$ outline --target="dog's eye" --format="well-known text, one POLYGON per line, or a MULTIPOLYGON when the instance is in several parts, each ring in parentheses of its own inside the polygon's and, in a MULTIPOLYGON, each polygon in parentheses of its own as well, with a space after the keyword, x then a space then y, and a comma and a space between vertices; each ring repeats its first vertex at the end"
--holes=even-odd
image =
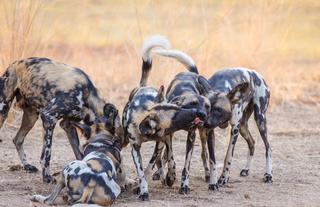
POLYGON ((222 113, 224 111, 220 108, 216 108, 216 110, 217 112, 222 113))
POLYGON ((197 102, 190 102, 189 105, 192 106, 196 106, 197 104, 197 102))

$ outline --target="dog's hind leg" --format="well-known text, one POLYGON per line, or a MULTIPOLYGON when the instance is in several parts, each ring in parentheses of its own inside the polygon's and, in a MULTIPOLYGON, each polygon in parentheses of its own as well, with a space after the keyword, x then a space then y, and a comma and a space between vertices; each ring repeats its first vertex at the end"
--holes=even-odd
POLYGON ((24 139, 30 130, 32 129, 38 118, 38 113, 35 109, 31 108, 23 108, 24 114, 23 112, 22 122, 19 130, 13 140, 13 141, 15 145, 21 161, 25 170, 28 172, 37 172, 38 170, 35 166, 31 165, 27 160, 25 152, 23 147, 24 139))
POLYGON ((70 122, 68 119, 64 119, 60 122, 60 126, 63 128, 67 135, 69 141, 74 153, 77 160, 81 160, 83 157, 83 155, 81 151, 80 150, 80 145, 78 135, 76 129, 73 125, 72 126, 70 122))
POLYGON ((264 112, 262 113, 257 105, 255 105, 254 112, 254 117, 259 131, 264 143, 266 151, 266 172, 264 175, 264 182, 269 183, 273 182, 272 179, 272 153, 270 145, 267 138, 267 126, 266 113, 264 112))
POLYGON ((47 196, 38 195, 34 195, 29 199, 34 202, 38 202, 50 205, 52 205, 57 197, 61 191, 65 186, 64 182, 62 181, 63 180, 59 181, 51 193, 47 196))
POLYGON ((208 131, 204 129, 199 129, 199 131, 201 142, 202 149, 201 156, 203 162, 203 166, 205 171, 205 181, 208 182, 209 182, 210 178, 210 172, 208 166, 208 161, 207 163, 208 157, 208 153, 206 148, 208 137, 208 131))
POLYGON ((188 135, 186 147, 186 151, 185 164, 182 173, 181 182, 181 186, 179 192, 181 194, 187 194, 190 192, 189 183, 189 172, 191 160, 195 138, 196 137, 195 130, 188 132, 188 135))
POLYGON ((252 136, 248 128, 248 121, 253 111, 253 105, 254 104, 250 103, 245 111, 244 111, 240 126, 240 133, 242 137, 246 140, 248 146, 248 150, 246 166, 241 170, 240 175, 241 176, 248 176, 251 164, 255 149, 255 141, 252 136))

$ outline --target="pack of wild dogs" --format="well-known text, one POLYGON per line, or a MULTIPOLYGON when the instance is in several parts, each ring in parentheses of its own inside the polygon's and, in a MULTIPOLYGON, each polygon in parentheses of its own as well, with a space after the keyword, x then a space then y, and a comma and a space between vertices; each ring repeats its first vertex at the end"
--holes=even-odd
POLYGON ((169 42, 165 37, 156 35, 146 39, 142 47, 142 72, 139 85, 131 91, 122 115, 122 123, 116 106, 103 100, 93 82, 83 70, 46 58, 33 57, 13 62, 7 69, 0 79, 0 128, 5 121, 13 101, 23 110, 23 114, 21 126, 13 140, 23 167, 29 173, 38 172, 37 168, 28 161, 23 147, 24 139, 40 116, 43 124, 44 136, 41 156, 42 178, 44 183, 55 183, 55 187, 48 196, 33 195, 30 200, 47 204, 54 204, 62 189, 66 188, 65 201, 69 204, 85 203, 105 206, 112 204, 122 191, 135 189, 140 200, 149 200, 148 179, 161 180, 164 185, 172 186, 176 179, 176 165, 174 159, 172 145, 174 133, 179 130, 187 131, 186 155, 181 177, 180 194, 190 193, 189 182, 189 174, 192 154, 197 130, 199 131, 202 147, 201 156, 209 191, 214 191, 228 183, 234 149, 239 133, 246 141, 248 145, 247 161, 239 176, 248 176, 255 149, 255 142, 248 128, 248 119, 253 115, 266 149, 266 170, 263 178, 263 182, 272 182, 272 164, 271 149, 267 137, 267 125, 266 116, 270 95, 268 87, 262 76, 255 71, 245 68, 227 68, 215 73, 208 79, 200 75, 193 59, 182 51, 171 49, 169 42), (76 160, 65 165, 56 179, 50 173, 51 146, 54 128, 59 120, 61 128, 65 131, 75 156, 76 160), (163 85, 158 89, 148 86, 147 82, 152 69, 152 59, 155 55, 172 58, 183 64, 187 70, 176 75, 165 92, 163 85), (231 135, 221 174, 218 179, 215 155, 215 141, 214 128, 225 128, 231 124, 231 135), (122 149, 130 143, 132 150, 132 157, 137 171, 137 179, 130 179, 126 175, 121 153, 122 149), (148 141, 155 141, 154 153, 145 169, 142 164, 141 144, 148 141), (80 146, 78 132, 81 132, 86 139, 84 146, 80 146), (156 166, 157 170, 151 175, 156 166))

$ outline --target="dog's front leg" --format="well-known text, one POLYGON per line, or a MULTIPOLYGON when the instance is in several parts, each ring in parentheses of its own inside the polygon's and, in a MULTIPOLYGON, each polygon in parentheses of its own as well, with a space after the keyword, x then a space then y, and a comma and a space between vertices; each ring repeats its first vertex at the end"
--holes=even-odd
POLYGON ((179 191, 180 194, 187 194, 190 192, 189 183, 189 172, 191 160, 195 138, 195 130, 191 131, 189 131, 188 134, 186 149, 186 155, 185 164, 182 172, 181 183, 181 187, 179 191))
POLYGON ((50 164, 51 154, 52 138, 55 125, 56 125, 57 119, 55 116, 52 116, 48 113, 41 113, 41 117, 43 122, 44 134, 43 144, 41 156, 40 160, 42 167, 43 182, 48 183, 54 182, 55 181, 53 177, 51 176, 49 166, 50 164))
POLYGON ((82 152, 80 150, 80 145, 78 135, 75 127, 71 125, 69 120, 68 119, 64 119, 60 122, 60 126, 63 128, 67 135, 69 141, 74 153, 77 160, 82 160, 83 156, 82 152))
POLYGON ((224 162, 223 172, 222 173, 218 181, 218 184, 221 186, 225 185, 229 180, 229 176, 230 172, 231 164, 233 156, 235 145, 236 144, 239 133, 240 124, 239 122, 235 124, 231 123, 231 134, 229 144, 224 162))
POLYGON ((131 144, 132 148, 132 155, 136 168, 139 179, 139 188, 140 186, 139 198, 140 200, 145 201, 149 199, 148 187, 147 178, 144 173, 142 162, 142 160, 140 152, 141 144, 133 143, 135 144, 131 144))
MULTIPOLYGON (((150 175, 156 163, 157 162, 161 161, 161 155, 164 147, 164 143, 161 141, 157 141, 154 150, 154 152, 152 156, 146 169, 145 172, 146 177, 149 178, 150 175)), ((158 178, 160 178, 162 174, 162 178, 163 176, 163 171, 161 163, 159 163, 157 173, 160 172, 159 175, 160 177, 158 178)))
POLYGON ((165 140, 166 147, 168 166, 168 170, 165 181, 165 184, 169 186, 170 188, 173 185, 176 178, 176 174, 175 170, 176 168, 176 164, 173 157, 172 142, 172 138, 173 134, 168 135, 165 140))
POLYGON ((208 135, 208 139, 207 139, 209 155, 210 172, 209 189, 209 190, 213 190, 213 191, 218 189, 217 178, 216 167, 215 150, 215 141, 214 130, 212 129, 207 133, 208 135))

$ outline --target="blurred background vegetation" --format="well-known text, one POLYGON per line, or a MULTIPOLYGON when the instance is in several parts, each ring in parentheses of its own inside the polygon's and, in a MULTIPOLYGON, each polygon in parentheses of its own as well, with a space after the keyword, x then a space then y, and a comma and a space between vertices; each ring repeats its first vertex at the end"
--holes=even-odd
MULTIPOLYGON (((45 56, 75 66, 83 68, 92 78, 107 99, 123 105, 131 89, 137 85, 140 77, 141 64, 140 49, 144 38, 156 34, 160 34, 168 37, 172 44, 172 48, 179 49, 189 54, 195 61, 198 66, 200 73, 209 78, 214 72, 223 68, 240 66, 254 69, 260 72, 266 79, 271 89, 272 105, 276 105, 291 101, 299 101, 310 104, 320 104, 320 1, 314 0, 243 0, 239 1, 233 0, 220 1, 216 0, 174 0, 170 1, 152 0, 80 0, 57 0, 53 1, 43 0, 0 0, 0 61, 1 71, 5 70, 8 65, 15 60, 32 56, 45 56)), ((167 85, 177 72, 186 70, 178 62, 162 57, 155 57, 149 84, 157 86, 161 84, 167 85)))

